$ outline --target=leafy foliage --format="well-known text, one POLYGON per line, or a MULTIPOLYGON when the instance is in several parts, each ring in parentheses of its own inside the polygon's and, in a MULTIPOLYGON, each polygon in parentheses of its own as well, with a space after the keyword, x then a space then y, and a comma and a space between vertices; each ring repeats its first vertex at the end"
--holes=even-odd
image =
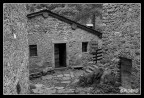
POLYGON ((78 85, 83 87, 92 86, 94 84, 99 84, 100 82, 101 77, 103 73, 103 71, 101 70, 96 71, 98 72, 94 72, 87 75, 81 76, 79 77, 80 79, 78 83, 78 85))
POLYGON ((113 85, 105 84, 97 84, 99 85, 95 85, 93 90, 90 92, 93 94, 119 94, 120 92, 120 91, 119 87, 113 85))
POLYGON ((31 14, 31 12, 35 12, 37 10, 43 9, 45 8, 54 12, 61 15, 66 17, 77 22, 79 21, 84 22, 92 16, 92 14, 95 14, 97 16, 101 16, 102 8, 102 4, 53 4, 47 3, 49 4, 27 4, 27 9, 31 14))

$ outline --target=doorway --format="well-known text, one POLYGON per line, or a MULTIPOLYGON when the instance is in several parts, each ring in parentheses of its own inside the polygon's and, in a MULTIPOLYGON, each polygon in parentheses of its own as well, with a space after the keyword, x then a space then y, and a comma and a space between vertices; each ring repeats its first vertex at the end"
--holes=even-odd
POLYGON ((54 56, 55 68, 67 67, 66 66, 66 43, 57 43, 55 44, 54 45, 54 56))
POLYGON ((132 60, 130 59, 125 58, 121 57, 120 56, 120 60, 121 74, 121 82, 123 87, 127 88, 131 88, 131 72, 132 64, 132 60))

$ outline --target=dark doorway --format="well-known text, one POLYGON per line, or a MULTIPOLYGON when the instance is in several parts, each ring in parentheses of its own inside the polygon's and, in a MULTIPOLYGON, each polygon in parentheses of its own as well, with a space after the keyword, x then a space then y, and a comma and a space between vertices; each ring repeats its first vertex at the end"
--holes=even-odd
POLYGON ((66 67, 66 43, 56 43, 58 44, 54 44, 54 56, 55 58, 54 57, 55 61, 55 68, 66 67))
POLYGON ((132 65, 132 61, 133 60, 129 59, 123 57, 120 57, 120 66, 121 72, 120 70, 121 74, 120 73, 121 77, 121 83, 123 87, 127 88, 131 88, 131 71, 132 65))

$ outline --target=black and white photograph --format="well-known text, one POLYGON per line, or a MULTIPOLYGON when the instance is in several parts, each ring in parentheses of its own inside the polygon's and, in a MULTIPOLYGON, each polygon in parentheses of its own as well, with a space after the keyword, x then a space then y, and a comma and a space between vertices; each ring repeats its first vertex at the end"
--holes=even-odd
POLYGON ((141 3, 3 3, 3 95, 141 95, 141 3))

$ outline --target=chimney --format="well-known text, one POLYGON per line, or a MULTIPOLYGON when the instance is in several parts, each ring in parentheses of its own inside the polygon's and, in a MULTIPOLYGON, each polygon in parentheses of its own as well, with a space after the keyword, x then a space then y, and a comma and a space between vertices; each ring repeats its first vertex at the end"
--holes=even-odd
POLYGON ((88 26, 86 27, 93 28, 93 24, 91 23, 89 23, 85 25, 88 26))

